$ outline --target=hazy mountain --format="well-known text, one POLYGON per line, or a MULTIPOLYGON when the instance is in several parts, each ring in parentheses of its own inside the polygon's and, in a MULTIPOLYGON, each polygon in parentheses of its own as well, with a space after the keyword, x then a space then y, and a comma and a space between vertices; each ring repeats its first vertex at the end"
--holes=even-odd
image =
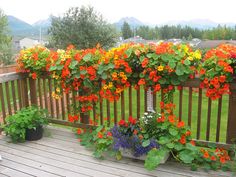
POLYGON ((134 28, 140 26, 147 25, 145 24, 139 20, 133 17, 123 17, 125 18, 121 18, 118 22, 114 23, 116 27, 120 29, 125 21, 126 22, 132 27, 130 28, 134 28))
MULTIPOLYGON (((35 26, 29 24, 13 16, 9 16, 11 15, 7 16, 8 20, 8 24, 10 31, 13 36, 23 36, 21 37, 28 36, 35 37, 39 36, 40 31, 38 26, 35 25, 35 26)), ((45 24, 45 28, 42 29, 42 35, 47 34, 47 28, 45 24)))
POLYGON ((17 34, 22 35, 26 33, 28 34, 32 34, 33 31, 34 33, 34 28, 29 24, 25 22, 24 21, 17 18, 13 16, 7 16, 8 20, 8 24, 10 31, 13 35, 17 34))
POLYGON ((49 28, 51 25, 51 19, 52 19, 50 16, 49 18, 41 20, 38 21, 33 24, 34 27, 36 27, 49 28))
POLYGON ((232 27, 235 26, 235 23, 219 23, 206 19, 192 19, 194 20, 184 21, 169 21, 169 22, 158 25, 158 26, 169 25, 174 25, 189 26, 195 28, 204 29, 208 29, 216 27, 220 24, 220 25, 224 25, 232 27))

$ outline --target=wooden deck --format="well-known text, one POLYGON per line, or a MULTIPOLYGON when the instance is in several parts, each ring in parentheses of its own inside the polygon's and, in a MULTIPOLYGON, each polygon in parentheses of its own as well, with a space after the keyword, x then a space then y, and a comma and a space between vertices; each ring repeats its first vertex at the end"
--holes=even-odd
POLYGON ((49 127, 47 128, 50 133, 41 140, 33 142, 29 142, 16 144, 8 143, 9 139, 1 134, 0 139, 0 153, 3 159, 0 163, 0 176, 25 177, 33 176, 48 177, 64 176, 71 177, 82 177, 86 176, 107 177, 123 176, 136 177, 147 177, 149 176, 166 177, 219 177, 232 176, 232 174, 219 171, 217 172, 211 171, 207 173, 201 170, 195 172, 184 166, 173 162, 167 162, 166 164, 162 165, 153 171, 147 171, 143 166, 143 161, 135 161, 125 158, 119 161, 109 158, 105 160, 98 160, 92 157, 92 152, 79 145, 77 140, 72 132, 68 130, 60 128, 49 127))

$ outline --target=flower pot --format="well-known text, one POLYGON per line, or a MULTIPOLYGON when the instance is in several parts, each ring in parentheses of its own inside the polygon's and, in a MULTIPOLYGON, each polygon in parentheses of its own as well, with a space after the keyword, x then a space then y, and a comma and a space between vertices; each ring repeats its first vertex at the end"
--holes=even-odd
MULTIPOLYGON (((139 160, 143 160, 143 162, 146 158, 146 155, 141 155, 143 156, 137 157, 133 156, 133 155, 130 149, 122 149, 124 148, 120 149, 121 155, 124 157, 135 159, 139 160)), ((163 159, 160 163, 160 164, 164 164, 168 159, 169 157, 169 153, 170 152, 166 153, 163 159)))
POLYGON ((26 134, 25 139, 29 141, 33 141, 41 139, 43 135, 43 127, 41 126, 39 126, 35 129, 26 129, 26 134))

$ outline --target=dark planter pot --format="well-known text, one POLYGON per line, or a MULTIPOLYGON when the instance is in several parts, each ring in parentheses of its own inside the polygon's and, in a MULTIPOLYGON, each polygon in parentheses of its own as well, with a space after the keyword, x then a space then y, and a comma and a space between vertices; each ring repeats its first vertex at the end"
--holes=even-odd
POLYGON ((43 127, 41 126, 39 126, 35 129, 26 129, 26 134, 25 139, 29 141, 33 141, 41 139, 43 135, 43 127))

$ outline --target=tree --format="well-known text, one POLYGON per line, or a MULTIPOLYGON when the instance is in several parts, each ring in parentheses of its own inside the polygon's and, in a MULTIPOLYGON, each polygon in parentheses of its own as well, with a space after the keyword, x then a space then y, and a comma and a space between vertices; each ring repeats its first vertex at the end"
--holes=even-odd
POLYGON ((102 47, 107 48, 111 47, 115 44, 117 35, 115 29, 103 19, 102 15, 94 11, 93 7, 86 7, 82 6, 81 8, 77 7, 71 8, 65 13, 63 17, 52 17, 52 23, 49 29, 50 39, 50 46, 58 48, 66 48, 69 44, 73 44, 77 49, 93 48, 99 43, 102 47))
POLYGON ((129 24, 126 22, 124 22, 121 29, 123 38, 126 39, 127 39, 133 36, 131 35, 133 34, 129 24))
POLYGON ((12 39, 10 35, 9 34, 8 27, 8 23, 6 15, 5 15, 1 9, 0 10, 0 66, 3 65, 7 65, 12 63, 13 62, 12 53, 12 39))

